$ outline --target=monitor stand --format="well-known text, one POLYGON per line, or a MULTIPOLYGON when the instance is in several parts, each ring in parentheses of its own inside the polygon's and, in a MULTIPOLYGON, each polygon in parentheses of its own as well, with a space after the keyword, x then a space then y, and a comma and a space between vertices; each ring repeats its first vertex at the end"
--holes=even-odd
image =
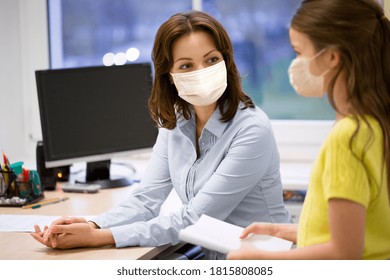
POLYGON ((87 161, 86 176, 85 181, 80 180, 76 180, 77 183, 94 184, 99 184, 102 189, 111 188, 124 187, 129 186, 133 184, 133 180, 129 178, 123 177, 116 177, 110 174, 110 170, 111 160, 104 160, 106 161, 88 162, 87 161))

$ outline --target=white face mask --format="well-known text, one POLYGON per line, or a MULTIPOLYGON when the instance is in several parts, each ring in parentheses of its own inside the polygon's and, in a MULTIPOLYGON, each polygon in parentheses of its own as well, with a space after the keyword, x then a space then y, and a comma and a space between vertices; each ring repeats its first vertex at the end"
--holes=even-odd
POLYGON ((288 71, 289 73, 290 83, 298 94, 307 97, 322 97, 324 94, 324 75, 330 70, 327 70, 322 74, 318 76, 313 75, 310 70, 310 64, 317 56, 324 51, 321 51, 311 58, 307 57, 297 57, 292 61, 288 71))
POLYGON ((195 106, 207 106, 217 101, 224 92, 227 86, 227 72, 225 62, 222 61, 214 65, 203 69, 185 73, 170 73, 172 77, 180 97, 189 103, 195 106))

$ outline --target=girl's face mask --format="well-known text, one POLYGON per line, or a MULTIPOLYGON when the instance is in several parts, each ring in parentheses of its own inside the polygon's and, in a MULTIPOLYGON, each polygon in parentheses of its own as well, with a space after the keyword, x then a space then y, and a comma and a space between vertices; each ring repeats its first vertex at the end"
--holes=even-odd
POLYGON ((330 70, 328 68, 325 72, 318 76, 313 75, 310 70, 310 63, 321 54, 325 50, 322 50, 313 57, 297 57, 292 61, 288 71, 289 73, 290 83, 295 90, 298 94, 307 97, 322 97, 324 94, 324 78, 325 74, 330 70))
POLYGON ((214 65, 203 69, 185 73, 170 73, 179 95, 182 99, 195 106, 207 106, 217 101, 224 92, 227 86, 227 72, 225 62, 222 61, 214 65))

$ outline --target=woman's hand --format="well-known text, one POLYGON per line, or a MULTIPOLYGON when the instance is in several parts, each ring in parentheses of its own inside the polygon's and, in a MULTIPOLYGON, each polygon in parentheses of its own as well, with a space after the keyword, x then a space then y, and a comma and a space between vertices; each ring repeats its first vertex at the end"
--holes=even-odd
POLYGON ((50 228, 55 237, 55 240, 53 248, 57 248, 64 249, 80 247, 93 247, 107 245, 111 245, 115 244, 110 230, 100 230, 92 228, 88 223, 71 223, 73 224, 59 225, 55 225, 50 228))
POLYGON ((48 247, 52 247, 55 248, 56 246, 56 241, 57 237, 56 235, 52 233, 52 227, 55 225, 64 225, 74 223, 84 223, 88 222, 83 218, 75 217, 62 217, 58 219, 54 221, 53 221, 50 227, 46 226, 44 228, 42 232, 40 228, 38 225, 34 225, 35 232, 31 233, 32 237, 38 241, 39 242, 48 247))
POLYGON ((49 230, 49 228, 45 227, 44 232, 40 230, 39 226, 35 225, 35 232, 31 234, 37 241, 49 247, 63 249, 75 248, 80 247, 92 247, 108 245, 114 245, 115 243, 112 235, 110 230, 95 229, 90 225, 86 221, 81 223, 61 224, 52 225, 49 230), (47 240, 44 239, 46 234, 48 230, 52 231, 47 240))
POLYGON ((61 249, 90 246, 98 246, 104 242, 109 242, 102 245, 114 244, 112 235, 110 231, 95 232, 96 226, 93 222, 87 222, 84 218, 76 217, 62 217, 53 222, 50 227, 45 226, 43 232, 38 225, 34 225, 35 232, 31 233, 34 239, 48 247, 55 248, 63 248, 61 249))
POLYGON ((254 223, 245 228, 240 237, 242 239, 247 237, 248 235, 253 234, 265 234, 270 235, 291 241, 291 242, 296 243, 297 239, 297 225, 295 224, 282 224, 262 223, 254 223))
POLYGON ((50 226, 45 232, 43 236, 43 242, 47 247, 50 239, 51 246, 48 247, 51 247, 56 248, 57 246, 57 236, 53 233, 52 228, 58 225, 69 225, 73 223, 87 223, 87 222, 84 218, 78 217, 61 217, 53 222, 50 226))
POLYGON ((44 240, 43 242, 43 237, 45 233, 48 229, 48 228, 49 227, 45 226, 42 232, 40 228, 38 225, 34 225, 35 232, 32 232, 31 235, 33 238, 42 244, 47 246, 50 247, 51 243, 52 242, 48 242, 48 244, 45 244, 44 240))

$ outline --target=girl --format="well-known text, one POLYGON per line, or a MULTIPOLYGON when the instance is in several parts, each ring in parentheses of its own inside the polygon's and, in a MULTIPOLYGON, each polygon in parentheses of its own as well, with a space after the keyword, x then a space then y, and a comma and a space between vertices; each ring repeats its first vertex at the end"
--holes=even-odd
POLYGON ((289 72, 292 85, 299 94, 309 97, 320 97, 327 91, 329 101, 336 112, 336 122, 331 132, 323 144, 319 155, 314 164, 310 183, 300 219, 299 226, 280 224, 253 224, 243 231, 243 239, 251 233, 262 233, 274 235, 296 242, 298 249, 285 252, 267 252, 251 249, 243 249, 229 253, 228 258, 234 259, 390 259, 390 202, 389 198, 390 152, 390 24, 379 4, 374 0, 304 0, 293 18, 290 29, 290 39, 297 56, 290 66, 289 72))

